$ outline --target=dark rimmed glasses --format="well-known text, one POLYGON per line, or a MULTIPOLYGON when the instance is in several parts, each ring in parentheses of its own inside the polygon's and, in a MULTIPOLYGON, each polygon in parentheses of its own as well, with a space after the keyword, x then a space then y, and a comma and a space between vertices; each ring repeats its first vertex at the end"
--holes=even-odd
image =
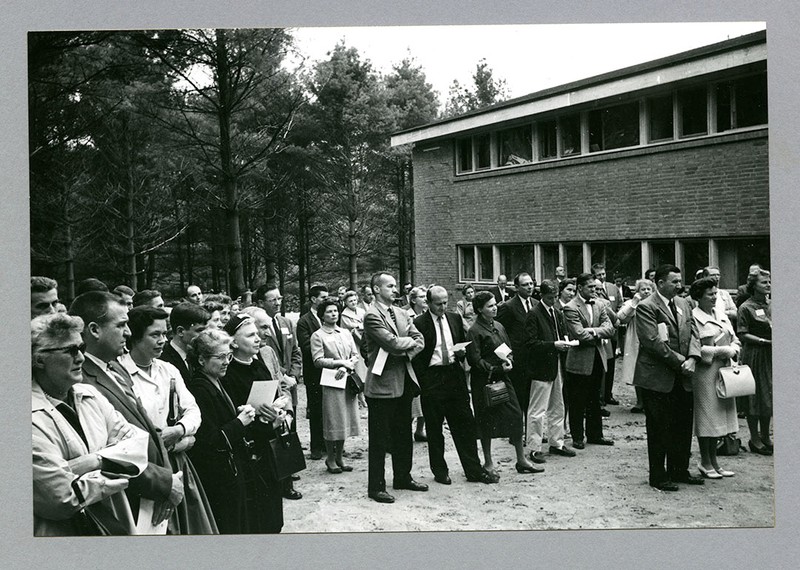
POLYGON ((69 355, 73 358, 77 357, 79 353, 84 353, 86 348, 86 343, 82 343, 78 345, 75 344, 61 347, 42 349, 41 348, 40 352, 61 352, 69 355))

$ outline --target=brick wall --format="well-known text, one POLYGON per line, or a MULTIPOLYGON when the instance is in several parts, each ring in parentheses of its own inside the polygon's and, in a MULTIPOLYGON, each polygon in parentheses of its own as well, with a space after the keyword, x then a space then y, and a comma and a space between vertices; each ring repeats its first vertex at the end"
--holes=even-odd
POLYGON ((452 141, 442 141, 437 150, 414 150, 414 173, 417 282, 426 283, 437 281, 452 291, 457 279, 457 244, 481 244, 566 242, 751 236, 769 234, 768 145, 767 129, 751 131, 571 159, 455 178, 452 141))

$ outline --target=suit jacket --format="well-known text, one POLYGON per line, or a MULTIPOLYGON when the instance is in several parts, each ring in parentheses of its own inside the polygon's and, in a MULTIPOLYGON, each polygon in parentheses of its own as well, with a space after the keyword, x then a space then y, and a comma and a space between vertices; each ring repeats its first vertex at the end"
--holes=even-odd
MULTIPOLYGON (((424 339, 424 348, 412 359, 412 364, 423 386, 430 370, 429 364, 435 348, 437 339, 436 324, 431 313, 427 311, 414 320, 414 324, 424 339)), ((444 316, 451 332, 453 344, 465 342, 466 337, 462 319, 458 314, 445 312, 444 316)), ((466 383, 465 373, 462 366, 454 367, 459 377, 466 383)))
POLYGON ((680 376, 684 390, 691 391, 691 376, 681 375, 681 365, 686 358, 694 356, 701 357, 699 341, 692 336, 692 320, 691 307, 686 300, 677 296, 674 299, 678 315, 678 322, 676 322, 671 311, 658 294, 654 293, 637 305, 635 320, 640 347, 635 369, 633 385, 668 394, 673 389, 676 378, 680 376), (669 336, 666 342, 659 337, 659 324, 666 328, 669 336))
POLYGON ((281 339, 280 347, 277 339, 274 335, 272 329, 268 329, 265 341, 266 346, 271 347, 278 357, 281 364, 281 372, 297 379, 302 375, 302 358, 300 349, 298 346, 297 335, 295 327, 291 321, 285 317, 278 314, 273 319, 273 326, 280 329, 281 339))
POLYGON ((364 341, 361 348, 368 370, 364 393, 366 397, 379 398, 398 398, 404 394, 405 376, 413 371, 409 357, 414 358, 424 347, 424 339, 407 313, 394 307, 396 326, 386 307, 381 302, 375 302, 366 314, 364 321, 364 341), (373 374, 372 369, 381 348, 390 353, 380 376, 373 374), (409 337, 415 341, 415 348, 409 351, 398 348, 398 338, 409 337))
MULTIPOLYGON (((515 353, 515 360, 518 364, 522 364, 526 361, 525 354, 525 345, 524 330, 528 312, 524 309, 522 300, 519 296, 515 296, 498 308, 496 320, 500 322, 504 327, 511 343, 510 347, 515 353)), ((531 310, 540 303, 536 299, 530 298, 531 310)))
POLYGON ((302 315, 298 321, 296 332, 297 342, 302 358, 302 372, 304 381, 307 385, 309 384, 319 383, 321 375, 321 369, 315 367, 311 352, 310 340, 313 333, 321 327, 311 309, 302 315))
MULTIPOLYGON (((119 383, 90 359, 86 358, 82 366, 83 382, 96 388, 129 423, 149 433, 148 452, 148 465, 142 474, 132 479, 126 491, 134 513, 138 512, 139 496, 161 502, 168 498, 172 487, 172 470, 167 451, 156 429, 142 408, 131 401, 120 386, 119 383)), ((112 363, 115 372, 130 382, 130 377, 125 369, 116 363, 112 363)))
POLYGON ((614 333, 614 328, 605 310, 596 304, 593 306, 591 319, 585 302, 580 295, 576 295, 562 310, 564 319, 570 339, 580 341, 579 346, 570 348, 566 357, 566 371, 581 375, 591 375, 594 366, 595 352, 599 353, 605 370, 606 355, 602 340, 610 338, 614 333))
POLYGON ((555 327, 543 303, 539 303, 528 313, 525 323, 524 335, 526 351, 528 358, 525 368, 527 376, 532 380, 545 381, 554 381, 558 372, 558 364, 561 359, 565 365, 565 353, 558 351, 555 347, 555 340, 562 340, 567 331, 566 323, 560 311, 554 308, 554 314, 561 339, 556 334, 555 327))
POLYGON ((613 283, 604 280, 602 288, 597 290, 598 295, 610 302, 612 310, 616 313, 620 308, 623 302, 622 294, 618 287, 613 283))
POLYGON ((506 299, 504 301, 501 295, 499 286, 495 286, 491 288, 490 287, 489 292, 491 292, 495 298, 497 303, 499 304, 504 302, 508 302, 509 300, 515 296, 515 292, 508 287, 507 286, 505 290, 506 294, 506 299))
POLYGON ((180 373, 182 378, 187 386, 188 387, 191 381, 191 372, 183 359, 169 342, 167 342, 164 347, 161 355, 158 359, 169 363, 176 367, 180 373))

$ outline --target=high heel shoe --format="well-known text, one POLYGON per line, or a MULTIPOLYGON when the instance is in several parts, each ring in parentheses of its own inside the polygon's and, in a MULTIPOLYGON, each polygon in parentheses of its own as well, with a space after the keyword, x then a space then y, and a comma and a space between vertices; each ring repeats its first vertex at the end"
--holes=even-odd
POLYGON ((760 455, 769 456, 773 455, 773 452, 764 446, 758 447, 754 445, 752 441, 748 441, 748 446, 751 452, 755 453, 760 455))
POLYGON ((332 467, 326 463, 326 468, 328 473, 335 474, 340 474, 343 472, 342 468, 336 465, 332 467))
POLYGON ((716 472, 722 476, 725 477, 732 477, 736 474, 734 472, 726 470, 722 468, 715 468, 716 472))
POLYGON ((714 469, 706 470, 702 465, 698 463, 697 467, 702 476, 709 479, 721 479, 723 476, 714 469))
POLYGON ((544 468, 537 467, 533 465, 520 465, 518 462, 515 466, 517 472, 522 474, 525 473, 540 473, 544 472, 544 468))

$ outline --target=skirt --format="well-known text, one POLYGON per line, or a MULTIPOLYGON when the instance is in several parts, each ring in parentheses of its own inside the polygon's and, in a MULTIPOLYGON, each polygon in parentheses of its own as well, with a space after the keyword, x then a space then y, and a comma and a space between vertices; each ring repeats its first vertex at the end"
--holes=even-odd
POLYGON ((345 389, 334 388, 322 385, 322 418, 323 438, 327 441, 342 441, 348 437, 360 435, 357 400, 357 396, 351 394, 345 389))
POLYGON ((522 437, 523 429, 523 415, 514 389, 510 381, 506 380, 505 382, 509 395, 509 402, 488 408, 485 403, 483 387, 488 383, 486 373, 473 367, 470 381, 471 387, 471 394, 477 429, 477 435, 479 439, 492 438, 514 438, 522 437))

